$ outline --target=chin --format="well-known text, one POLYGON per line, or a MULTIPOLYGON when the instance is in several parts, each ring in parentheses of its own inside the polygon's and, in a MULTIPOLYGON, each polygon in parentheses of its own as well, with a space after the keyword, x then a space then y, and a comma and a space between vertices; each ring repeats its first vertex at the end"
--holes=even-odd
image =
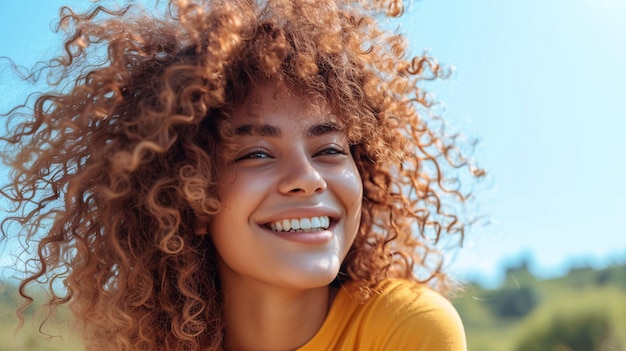
POLYGON ((293 271, 283 276, 285 283, 295 288, 309 289, 321 287, 330 285, 337 276, 339 272, 339 263, 332 269, 306 270, 307 271, 299 270, 293 271))

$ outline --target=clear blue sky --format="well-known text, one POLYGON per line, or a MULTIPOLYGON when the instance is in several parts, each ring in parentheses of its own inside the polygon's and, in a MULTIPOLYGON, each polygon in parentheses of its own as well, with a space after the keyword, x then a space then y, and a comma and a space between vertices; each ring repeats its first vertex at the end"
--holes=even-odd
MULTIPOLYGON (((428 86, 447 107, 444 115, 455 128, 481 141, 475 156, 489 173, 489 178, 477 191, 481 213, 489 215, 492 223, 486 227, 476 227, 468 235, 465 247, 457 256, 453 266, 461 275, 482 277, 489 282, 498 282, 503 267, 523 255, 532 256, 532 267, 538 275, 549 276, 562 273, 569 264, 586 262, 601 265, 616 259, 626 262, 626 230, 621 222, 626 216, 626 81, 626 42, 622 37, 626 30, 626 2, 619 0, 538 0, 516 1, 488 0, 423 0, 411 2, 399 29, 408 35, 416 53, 427 50, 441 62, 454 65, 457 70, 449 80, 428 86)), ((0 56, 10 56, 17 62, 27 66, 55 51, 58 38, 49 30, 61 4, 88 6, 88 0, 23 0, 0 2, 0 56)), ((0 106, 3 110, 23 94, 10 73, 3 68, 0 72, 0 106)))
POLYGON ((477 228, 469 234, 467 249, 459 257, 457 265, 465 270, 480 272, 491 277, 497 276, 497 266, 524 253, 533 256, 535 269, 542 275, 560 274, 569 263, 589 262, 601 265, 615 257, 626 258, 626 230, 621 222, 626 216, 626 106, 626 43, 623 36, 626 31, 626 2, 619 0, 538 0, 516 1, 488 0, 423 0, 412 5, 403 27, 414 41, 416 49, 426 48, 442 62, 455 64, 456 72, 452 79, 436 88, 436 92, 448 107, 446 115, 450 121, 468 134, 482 141, 477 156, 489 173, 491 187, 482 193, 482 210, 491 216, 493 224, 486 228, 477 228))

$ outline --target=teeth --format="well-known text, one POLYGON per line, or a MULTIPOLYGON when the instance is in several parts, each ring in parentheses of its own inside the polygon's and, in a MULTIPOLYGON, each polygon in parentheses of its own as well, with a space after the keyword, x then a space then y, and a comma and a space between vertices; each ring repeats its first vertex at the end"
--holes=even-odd
POLYGON ((283 231, 289 231, 291 228, 291 221, 286 219, 282 221, 283 229, 283 231))
POLYGON ((270 228, 274 231, 285 231, 296 230, 311 231, 327 229, 330 224, 330 220, 328 216, 319 216, 321 217, 316 217, 293 219, 285 219, 270 223, 270 228))
POLYGON ((316 227, 314 228, 320 227, 322 226, 319 217, 313 217, 311 220, 311 227, 316 227))
POLYGON ((311 220, 307 218, 302 218, 300 221, 300 229, 306 230, 311 229, 311 220))
POLYGON ((300 221, 296 219, 292 219, 291 222, 291 229, 296 230, 300 229, 300 221))

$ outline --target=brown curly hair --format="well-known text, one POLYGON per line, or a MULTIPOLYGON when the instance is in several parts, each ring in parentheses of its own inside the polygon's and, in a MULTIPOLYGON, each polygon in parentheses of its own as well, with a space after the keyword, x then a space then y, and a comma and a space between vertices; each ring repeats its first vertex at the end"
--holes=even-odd
POLYGON ((403 36, 380 29, 376 17, 402 15, 402 1, 281 0, 253 1, 172 0, 154 13, 139 5, 113 10, 98 6, 81 15, 63 7, 59 27, 67 32, 64 55, 49 61, 46 67, 56 76, 51 92, 39 94, 32 106, 21 105, 7 113, 4 160, 12 168, 11 181, 1 191, 14 205, 14 214, 3 221, 2 232, 6 240, 11 223, 20 224, 23 243, 37 242, 36 254, 28 266, 34 268, 21 283, 20 292, 28 300, 27 285, 48 284, 50 307, 68 304, 90 350, 219 350, 223 336, 223 323, 215 253, 205 228, 219 209, 216 181, 222 162, 228 162, 227 111, 239 106, 253 87, 268 80, 282 82, 310 101, 325 101, 346 128, 364 189, 360 230, 333 285, 356 280, 364 300, 384 278, 399 277, 433 283, 446 294, 448 276, 441 271, 441 255, 435 247, 442 236, 463 236, 464 225, 453 209, 467 198, 445 174, 446 169, 465 169, 477 177, 483 173, 459 153, 455 139, 426 123, 437 120, 428 114, 430 103, 419 82, 442 76, 446 71, 429 56, 407 57, 407 44, 403 36))

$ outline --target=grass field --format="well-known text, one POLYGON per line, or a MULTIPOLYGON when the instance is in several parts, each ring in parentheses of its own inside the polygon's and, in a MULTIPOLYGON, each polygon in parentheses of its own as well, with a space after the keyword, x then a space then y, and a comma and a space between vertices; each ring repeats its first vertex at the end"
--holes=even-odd
POLYGON ((522 343, 528 344, 535 338, 536 351, 626 351, 626 266, 614 266, 601 271, 590 269, 576 269, 565 277, 549 280, 537 280, 524 268, 509 270, 506 283, 498 289, 484 290, 480 286, 470 285, 464 294, 454 302, 465 323, 469 350, 484 351, 523 351, 522 343))

